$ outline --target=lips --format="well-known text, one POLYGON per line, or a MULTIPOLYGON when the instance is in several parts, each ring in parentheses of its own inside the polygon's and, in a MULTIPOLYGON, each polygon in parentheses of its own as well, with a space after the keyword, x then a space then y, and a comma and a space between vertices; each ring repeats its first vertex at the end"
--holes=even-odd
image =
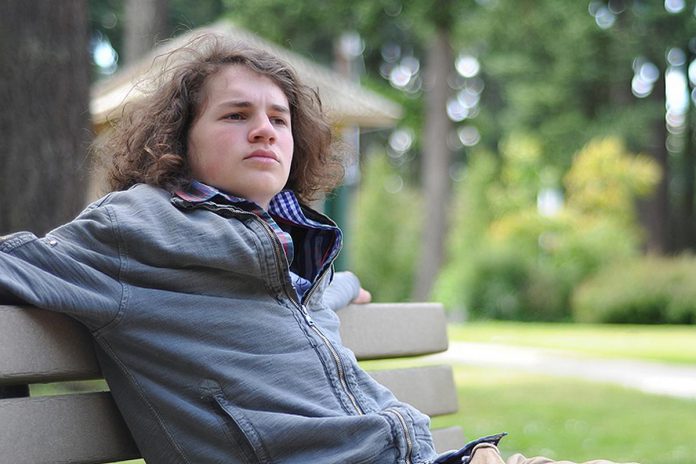
POLYGON ((264 150, 260 149, 261 150, 256 150, 247 155, 244 159, 267 159, 271 160, 278 161, 278 158, 274 152, 268 150, 264 150))

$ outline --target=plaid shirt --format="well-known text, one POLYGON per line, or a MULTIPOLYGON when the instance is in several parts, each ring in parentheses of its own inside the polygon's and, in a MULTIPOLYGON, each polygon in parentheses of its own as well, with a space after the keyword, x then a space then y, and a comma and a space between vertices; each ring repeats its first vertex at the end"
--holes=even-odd
POLYGON ((283 248, 290 267, 293 283, 300 296, 304 295, 317 275, 326 267, 340 250, 342 239, 342 233, 338 227, 318 222, 306 217, 294 193, 290 190, 283 190, 272 198, 267 211, 251 201, 228 194, 198 181, 194 181, 187 189, 174 192, 180 198, 191 203, 200 203, 213 200, 235 205, 246 211, 254 213, 271 227, 283 248), (297 236, 302 237, 301 243, 294 244, 292 232, 301 229, 303 233, 297 236), (295 250, 296 245, 299 251, 296 256, 295 250))

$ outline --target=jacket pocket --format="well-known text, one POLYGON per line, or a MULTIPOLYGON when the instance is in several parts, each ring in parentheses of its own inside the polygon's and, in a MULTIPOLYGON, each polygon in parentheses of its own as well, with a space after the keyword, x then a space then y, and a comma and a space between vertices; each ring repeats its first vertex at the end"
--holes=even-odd
POLYGON ((382 415, 389 418, 394 431, 394 437, 399 448, 400 456, 399 463, 412 464, 413 460, 414 443, 409 426, 411 421, 405 410, 401 410, 396 407, 391 407, 382 411, 382 415))
POLYGON ((242 411, 229 401, 219 386, 216 382, 209 381, 203 387, 204 395, 209 401, 217 414, 221 427, 229 440, 235 447, 236 454, 240 456, 245 464, 272 464, 257 432, 245 415, 242 411))

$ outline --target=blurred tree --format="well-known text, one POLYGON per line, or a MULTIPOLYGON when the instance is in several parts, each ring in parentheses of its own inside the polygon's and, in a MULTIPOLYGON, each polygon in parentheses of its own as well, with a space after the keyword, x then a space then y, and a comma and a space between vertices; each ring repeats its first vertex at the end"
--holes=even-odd
POLYGON ((125 0, 124 47, 123 59, 126 64, 136 61, 152 49, 156 42, 168 38, 170 31, 168 22, 169 0, 125 0))
POLYGON ((486 86, 482 99, 482 119, 489 124, 482 132, 488 134, 483 140, 495 151, 500 140, 516 132, 535 134, 540 144, 543 164, 559 167, 558 173, 569 168, 574 153, 595 135, 605 135, 616 131, 630 140, 646 141, 644 131, 637 129, 656 113, 656 109, 634 101, 631 95, 632 57, 627 57, 613 42, 609 32, 598 27, 587 9, 587 3, 574 0, 502 0, 478 2, 482 4, 457 31, 460 42, 469 44, 481 61, 481 74, 486 86), (616 108, 623 111, 617 115, 616 108))
MULTIPOLYGON (((92 41, 107 41, 114 49, 118 56, 124 57, 124 62, 130 62, 128 48, 133 47, 133 56, 139 56, 149 50, 156 41, 167 39, 183 31, 213 22, 223 14, 223 0, 198 0, 194 2, 187 0, 124 0, 89 0, 92 41), (129 25, 131 18, 138 23, 129 25), (133 40, 132 45, 127 44, 129 40, 133 40)), ((108 71, 113 72, 115 68, 108 71)))
MULTIPOLYGON (((650 141, 638 148, 653 155, 665 174, 654 196, 643 205, 643 213, 649 234, 649 249, 659 252, 672 252, 687 248, 696 249, 694 198, 694 146, 689 144, 696 135, 693 124, 689 124, 689 113, 694 113, 694 101, 688 97, 687 68, 693 61, 693 54, 696 49, 696 10, 683 1, 647 2, 635 0, 626 0, 619 4, 615 1, 611 2, 594 2, 595 7, 602 8, 606 3, 606 10, 596 9, 595 16, 604 15, 614 21, 613 26, 608 28, 617 44, 623 46, 624 53, 633 59, 633 93, 651 102, 658 110, 651 120, 650 141), (684 77, 684 84, 674 80, 678 73, 684 77)), ((691 77, 692 85, 696 78, 691 77)))
POLYGON ((0 195, 3 199, 3 205, 0 209, 0 234, 21 229, 41 234, 58 225, 71 219, 84 206, 86 185, 85 178, 87 167, 87 145, 91 138, 89 114, 89 71, 87 7, 86 0, 69 0, 58 2, 47 0, 10 0, 4 2, 0 19, 0 65, 3 70, 3 78, 0 82, 0 99, 3 103, 0 109, 0 195))
POLYGON ((443 262, 448 215, 450 207, 450 179, 449 172, 452 161, 452 150, 447 141, 452 130, 452 123, 446 111, 451 92, 449 81, 453 73, 452 31, 455 18, 455 8, 461 8, 460 2, 455 1, 440 1, 437 6, 425 11, 423 17, 427 19, 434 29, 427 40, 427 57, 425 61, 424 82, 425 109, 422 142, 421 164, 422 168, 421 181, 424 202, 421 214, 427 218, 421 234, 422 240, 412 296, 413 300, 420 301, 428 299, 443 262))
MULTIPOLYGON (((483 142, 494 150, 498 140, 514 130, 537 134, 542 144, 542 154, 545 164, 557 166, 559 174, 568 169, 574 152, 595 136, 619 135, 625 140, 631 150, 649 153, 657 160, 665 174, 651 199, 644 204, 642 217, 649 232, 648 248, 658 251, 667 251, 689 245, 683 237, 696 237, 688 231, 693 230, 694 172, 693 149, 687 142, 693 140, 686 127, 679 127, 668 134, 665 122, 665 72, 675 68, 668 55, 679 56, 696 46, 693 8, 686 7, 686 2, 647 2, 636 0, 594 0, 586 2, 571 0, 500 0, 477 2, 481 5, 458 28, 459 42, 470 44, 480 57, 486 89, 482 97, 482 113, 478 120, 483 126, 483 142), (670 214, 674 203, 679 207, 679 219, 670 214), (681 233, 677 235, 672 227, 676 223, 681 233), (673 147, 671 156, 666 147, 673 147)), ((682 60, 682 71, 692 61, 682 60)))

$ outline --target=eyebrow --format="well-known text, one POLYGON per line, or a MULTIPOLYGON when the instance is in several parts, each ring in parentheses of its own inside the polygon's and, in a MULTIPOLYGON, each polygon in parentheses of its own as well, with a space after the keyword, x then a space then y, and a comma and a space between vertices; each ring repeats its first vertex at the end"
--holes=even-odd
MULTIPOLYGON (((245 108, 249 108, 254 106, 254 104, 248 101, 240 100, 228 100, 230 101, 225 101, 217 105, 220 107, 245 108)), ((272 104, 271 109, 278 112, 283 113, 290 114, 290 110, 287 106, 278 104, 272 104)))

